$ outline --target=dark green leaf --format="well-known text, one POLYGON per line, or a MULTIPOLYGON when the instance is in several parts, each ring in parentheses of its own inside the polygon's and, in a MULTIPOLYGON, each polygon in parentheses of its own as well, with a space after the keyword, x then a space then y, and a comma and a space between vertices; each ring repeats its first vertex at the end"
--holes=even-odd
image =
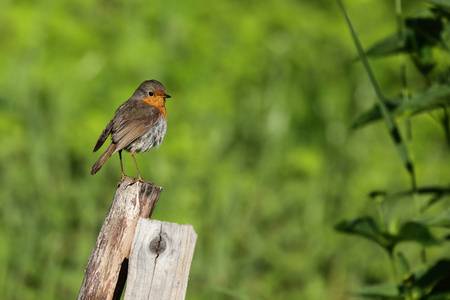
POLYGON ((428 246, 439 245, 439 241, 430 234, 428 227, 421 223, 411 221, 405 223, 401 228, 397 236, 397 242, 408 241, 413 241, 418 243, 424 246, 428 246))
POLYGON ((373 199, 382 197, 384 201, 385 200, 395 200, 404 198, 409 197, 416 193, 422 196, 429 196, 431 197, 428 201, 426 205, 425 204, 421 211, 425 211, 429 207, 442 199, 446 196, 450 195, 450 188, 446 187, 434 186, 426 186, 424 187, 419 187, 416 191, 410 190, 403 191, 394 193, 389 193, 385 191, 373 191, 368 195, 373 199))
MULTIPOLYGON (((437 44, 446 45, 442 40, 441 34, 443 30, 443 23, 438 19, 420 16, 422 17, 410 18, 405 19, 405 35, 402 39, 398 33, 394 33, 378 42, 369 49, 365 54, 369 56, 386 56, 402 52, 414 54, 413 59, 417 60, 417 64, 424 66, 433 64, 433 60, 431 48, 437 44)), ((429 16, 433 16, 433 12, 429 11, 429 16)))
MULTIPOLYGON (((416 285, 422 288, 425 288, 433 286, 437 283, 441 282, 443 280, 449 280, 450 276, 450 260, 439 260, 434 266, 430 267, 427 271, 417 278, 416 285)), ((450 284, 447 288, 447 291, 450 291, 450 284)))
POLYGON ((438 226, 450 228, 450 210, 448 210, 439 216, 433 219, 430 223, 431 226, 438 226))
POLYGON ((405 18, 406 38, 405 50, 409 52, 413 61, 419 71, 426 76, 436 65, 436 63, 433 54, 433 47, 437 45, 445 46, 446 44, 442 37, 443 27, 444 29, 443 22, 438 18, 427 18, 418 17, 414 18, 405 18))
POLYGON ((359 236, 364 237, 380 245, 387 251, 391 254, 395 244, 394 243, 395 240, 393 236, 381 230, 376 222, 371 218, 367 217, 350 220, 344 220, 334 226, 336 230, 350 234, 354 234, 359 236))
POLYGON ((411 55, 412 60, 416 67, 422 74, 426 76, 433 70, 436 65, 434 61, 432 49, 432 47, 428 46, 424 46, 417 51, 411 55))
POLYGON ((433 46, 441 42, 441 33, 443 29, 443 25, 441 20, 432 18, 426 18, 419 17, 415 18, 405 18, 405 24, 407 32, 407 40, 405 48, 409 51, 416 51, 424 47, 433 46))
MULTIPOLYGON (((376 103, 374 106, 359 116, 353 123, 351 127, 351 128, 355 130, 360 128, 373 122, 376 121, 380 120, 382 117, 379 106, 376 103)), ((386 106, 391 113, 396 107, 400 105, 401 101, 400 98, 397 98, 393 100, 386 100, 385 102, 386 106)))
MULTIPOLYGON (((409 117, 422 112, 427 112, 444 107, 450 106, 450 86, 438 84, 439 85, 434 85, 422 91, 415 93, 408 101, 400 102, 400 98, 385 101, 386 106, 390 112, 391 112, 397 117, 409 117)), ((359 116, 353 123, 351 127, 353 129, 358 129, 375 121, 381 120, 382 116, 378 105, 374 105, 373 107, 359 116)))
POLYGON ((446 300, 450 299, 450 276, 446 276, 448 277, 443 278, 439 281, 436 284, 426 298, 428 300, 442 300, 446 299, 446 300))
POLYGON ((447 210, 440 215, 436 217, 423 219, 416 221, 429 226, 434 226, 441 227, 450 228, 450 210, 447 210))
POLYGON ((446 0, 424 0, 427 2, 433 5, 435 5, 441 8, 446 10, 446 11, 450 13, 450 1, 446 0))
POLYGON ((405 50, 404 48, 404 44, 400 39, 398 35, 399 34, 392 34, 374 45, 366 52, 366 55, 371 56, 384 56, 399 53, 405 50))
POLYGON ((429 199, 427 203, 423 206, 421 210, 424 211, 431 206, 436 203, 443 199, 446 195, 450 194, 450 189, 448 188, 444 188, 437 187, 433 188, 429 188, 431 189, 427 192, 430 193, 434 196, 433 197, 429 199))
POLYGON ((418 113, 424 111, 430 111, 443 106, 450 106, 450 85, 441 85, 437 84, 439 85, 434 85, 423 91, 414 94, 409 101, 405 101, 395 109, 394 114, 398 116, 410 116, 418 113))

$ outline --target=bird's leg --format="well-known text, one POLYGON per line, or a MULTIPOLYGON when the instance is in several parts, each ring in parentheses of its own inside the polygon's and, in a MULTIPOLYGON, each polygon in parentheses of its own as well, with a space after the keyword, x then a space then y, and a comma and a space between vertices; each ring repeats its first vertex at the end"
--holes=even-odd
POLYGON ((129 178, 133 180, 135 179, 129 176, 125 175, 123 168, 122 157, 121 152, 122 154, 122 149, 121 151, 120 149, 119 154, 121 169, 121 174, 122 176, 119 182, 118 181, 118 185, 119 187, 121 183, 122 183, 125 178, 129 178))
POLYGON ((119 152, 120 164, 121 168, 122 180, 126 175, 124 173, 123 166, 122 157, 121 152, 122 154, 122 150, 120 150, 119 152))
MULTIPOLYGON (((140 173, 135 157, 135 151, 132 150, 131 153, 132 156, 135 164, 138 176, 138 179, 133 180, 130 184, 130 185, 133 184, 138 181, 142 182, 146 182, 147 181, 143 180, 140 174, 140 173)), ((151 184, 154 184, 150 182, 148 182, 151 184)))
POLYGON ((132 150, 131 153, 133 159, 135 164, 138 176, 138 179, 134 181, 139 181, 143 182, 144 181, 141 176, 140 173, 135 157, 135 151, 132 150))

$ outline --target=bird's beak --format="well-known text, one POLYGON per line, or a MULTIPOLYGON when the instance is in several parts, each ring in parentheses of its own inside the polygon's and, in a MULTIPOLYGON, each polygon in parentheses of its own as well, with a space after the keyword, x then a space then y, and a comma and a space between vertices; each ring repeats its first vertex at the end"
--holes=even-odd
POLYGON ((162 97, 165 98, 171 98, 171 96, 167 94, 163 94, 162 97))

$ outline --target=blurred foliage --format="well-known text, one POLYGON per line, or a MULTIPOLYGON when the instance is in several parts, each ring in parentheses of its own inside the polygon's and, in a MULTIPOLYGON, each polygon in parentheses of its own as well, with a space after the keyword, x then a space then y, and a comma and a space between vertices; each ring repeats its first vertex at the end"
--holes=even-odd
POLYGON ((401 0, 396 0, 397 26, 397 33, 390 36, 377 43, 365 53, 350 19, 342 2, 338 1, 349 27, 362 62, 377 96, 377 101, 374 107, 362 114, 353 125, 355 129, 377 120, 384 120, 394 144, 400 151, 400 157, 412 179, 410 190, 389 195, 386 191, 375 190, 369 194, 377 204, 379 213, 378 221, 369 216, 341 221, 334 227, 338 231, 366 238, 386 251, 392 264, 397 285, 383 283, 362 288, 350 294, 367 299, 450 299, 450 261, 447 253, 436 262, 438 256, 429 261, 426 248, 433 246, 440 246, 448 241, 449 236, 450 212, 448 208, 442 213, 436 213, 424 219, 422 214, 449 194, 448 183, 444 186, 433 186, 417 187, 416 182, 415 164, 406 141, 412 142, 411 117, 423 114, 431 115, 435 110, 443 110, 443 116, 436 118, 444 130, 447 141, 450 147, 448 107, 450 103, 450 34, 450 3, 433 0, 427 0, 434 5, 421 12, 418 16, 403 18, 401 0), (384 98, 366 56, 386 56, 400 53, 408 56, 427 84, 419 91, 409 89, 404 61, 400 62, 402 90, 394 101, 384 98), (416 213, 412 218, 399 221, 403 214, 399 214, 393 222, 384 218, 382 207, 390 207, 393 199, 411 201, 415 204, 416 213), (399 250, 399 245, 409 241, 421 247, 419 259, 410 257, 399 250), (396 120, 400 115, 407 118, 406 127, 407 139, 403 138, 396 120), (419 209, 418 196, 432 194, 426 203, 419 209), (438 238, 433 235, 434 227, 443 227, 445 235, 438 238), (437 58, 432 54, 436 47, 444 52, 443 59, 437 58), (411 271, 411 265, 417 267, 418 271, 411 271), (389 223, 394 223, 397 228, 393 230, 389 223), (433 69, 439 69, 433 74, 433 69))
MULTIPOLYGON (((161 149, 137 156, 142 176, 165 188, 152 217, 159 220, 192 224, 199 236, 190 275, 187 299, 347 299, 347 291, 384 282, 392 276, 382 248, 343 238, 332 230, 333 225, 344 218, 372 211, 374 203, 365 196, 368 190, 380 190, 389 195, 408 190, 410 182, 381 123, 374 123, 363 130, 349 131, 353 120, 368 111, 376 98, 360 64, 354 63, 355 51, 340 11, 334 1, 154 1, 99 1, 1 0, 0 5, 0 197, 2 205, 0 218, 0 299, 64 299, 76 297, 84 274, 84 269, 120 177, 119 157, 111 157, 96 176, 90 176, 89 171, 99 154, 91 152, 98 137, 118 106, 128 99, 142 80, 156 79, 162 82, 172 98, 167 101, 168 131, 161 149)), ((412 123, 414 159, 418 186, 448 186, 448 148, 437 122, 446 116, 437 109, 432 117, 422 114, 415 116, 412 123)), ((346 5, 355 27, 363 34, 362 44, 373 44, 395 28, 395 15, 392 1, 364 1, 348 0, 346 5)), ((398 56, 371 60, 377 80, 387 99, 395 99, 402 87, 398 72, 398 56)), ((382 213, 392 231, 416 214, 415 205, 403 200, 392 202, 382 213)), ((419 71, 408 72, 408 82, 415 92, 429 83, 440 70, 438 64, 429 71, 425 80, 419 71)), ((432 218, 449 206, 445 195, 424 211, 423 218, 432 218)), ((437 263, 449 247, 445 244, 427 251, 428 261, 437 263)), ((424 8, 426 3, 408 0, 405 16, 424 8)), ((134 165, 130 155, 124 154, 126 174, 133 175, 134 165)), ((406 257, 415 252, 403 247, 406 242, 397 246, 406 257)), ((429 199, 418 194, 418 203, 425 205, 429 199)), ((407 69, 413 70, 416 61, 405 61, 407 69)), ((441 104, 418 100, 424 107, 441 104)), ((406 107, 399 115, 416 110, 406 107)), ((429 232, 440 240, 443 233, 429 232)))

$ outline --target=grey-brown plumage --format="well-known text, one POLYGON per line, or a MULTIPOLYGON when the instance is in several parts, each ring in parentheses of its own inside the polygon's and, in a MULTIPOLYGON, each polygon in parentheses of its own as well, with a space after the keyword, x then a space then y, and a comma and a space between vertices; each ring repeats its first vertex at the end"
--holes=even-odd
POLYGON ((112 142, 102 154, 92 168, 91 173, 93 175, 98 172, 107 159, 117 152, 119 152, 122 174, 122 180, 125 176, 122 164, 121 155, 121 151, 124 150, 131 152, 139 176, 138 180, 142 180, 134 155, 137 152, 145 152, 149 150, 153 147, 159 147, 163 140, 167 129, 167 113, 165 107, 165 99, 170 97, 162 84, 155 80, 150 80, 142 83, 131 97, 117 109, 114 117, 106 126, 99 138, 94 148, 94 153, 102 146, 110 134, 112 142))

